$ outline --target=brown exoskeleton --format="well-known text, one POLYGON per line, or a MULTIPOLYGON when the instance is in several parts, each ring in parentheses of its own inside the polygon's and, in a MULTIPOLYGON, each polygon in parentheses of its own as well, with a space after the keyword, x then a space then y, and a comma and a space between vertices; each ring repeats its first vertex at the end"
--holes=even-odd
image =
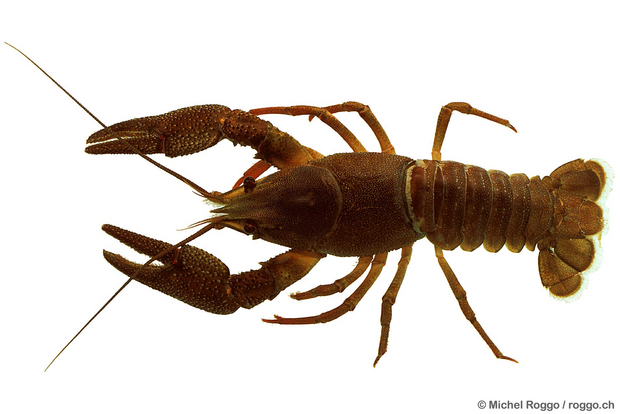
POLYGON ((425 237, 432 242, 441 268, 466 318, 470 321, 497 358, 513 360, 500 352, 476 319, 464 291, 441 252, 459 247, 469 252, 483 245, 487 251, 497 252, 505 245, 512 252, 538 247, 540 280, 554 297, 575 298, 585 287, 584 272, 593 266, 598 242, 606 224, 600 203, 611 182, 603 162, 578 159, 565 164, 543 178, 490 170, 441 159, 441 149, 452 111, 478 116, 513 129, 509 122, 459 102, 441 107, 430 160, 416 160, 396 154, 386 134, 368 106, 353 102, 326 107, 303 106, 263 108, 249 111, 233 110, 221 105, 204 105, 185 108, 162 115, 129 120, 97 131, 88 140, 87 154, 137 153, 148 159, 144 154, 162 153, 170 157, 192 154, 210 147, 225 139, 254 148, 260 161, 246 173, 233 190, 223 193, 206 191, 176 174, 204 197, 217 205, 214 216, 203 221, 203 228, 176 246, 110 225, 104 225, 102 230, 151 259, 144 266, 104 251, 105 260, 131 278, 200 309, 219 314, 234 313, 239 307, 250 308, 276 295, 306 275, 326 255, 359 257, 358 266, 348 275, 330 284, 291 296, 300 300, 342 292, 371 268, 357 289, 338 307, 319 315, 302 318, 284 318, 277 316, 264 322, 283 324, 308 324, 328 322, 352 310, 379 277, 389 251, 401 249, 401 257, 396 274, 383 299, 381 315, 381 337, 375 365, 386 351, 392 308, 410 260, 413 242, 425 237), (229 228, 291 249, 263 263, 259 269, 232 275, 225 264, 211 254, 185 243, 211 230, 229 228), (324 157, 257 116, 267 114, 305 115, 317 117, 333 128, 355 152, 324 157), (361 143, 333 114, 344 111, 357 112, 374 132, 383 152, 367 153, 361 143), (258 180, 269 165, 282 170, 258 180), (157 259, 163 266, 150 264, 157 259))

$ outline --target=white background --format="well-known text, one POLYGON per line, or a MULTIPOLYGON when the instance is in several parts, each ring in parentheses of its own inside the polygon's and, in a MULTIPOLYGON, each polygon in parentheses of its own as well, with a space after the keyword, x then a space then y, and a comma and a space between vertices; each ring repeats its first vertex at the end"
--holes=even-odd
MULTIPOLYGON (((461 313, 426 240, 418 242, 395 309, 388 352, 373 370, 379 336, 380 300, 395 271, 398 253, 392 254, 381 278, 353 313, 320 326, 274 326, 261 323, 260 317, 311 315, 339 305, 345 295, 299 303, 282 294, 272 302, 225 317, 207 314, 133 282, 44 374, 43 370, 55 354, 126 279, 101 257, 101 248, 131 256, 130 251, 99 230, 102 223, 111 223, 174 243, 190 233, 175 231, 205 217, 207 208, 188 188, 134 156, 88 156, 83 151, 85 139, 100 127, 25 59, 7 46, 0 44, 2 232, 3 253, 0 298, 0 412, 318 412, 479 412, 477 401, 612 402, 619 408, 618 291, 617 191, 609 196, 613 228, 603 239, 606 257, 582 298, 570 305, 551 300, 539 283, 536 253, 445 252, 482 324, 501 350, 521 363, 497 360, 461 313)), ((455 160, 512 173, 545 174, 574 158, 604 158, 618 170, 619 31, 614 2, 519 2, 509 6, 493 2, 305 2, 123 2, 21 2, 2 7, 0 38, 22 49, 106 124, 198 104, 217 103, 240 109, 293 104, 330 105, 353 99, 370 105, 400 154, 428 159, 439 107, 451 101, 465 101, 512 122, 519 134, 486 121, 457 114, 452 118, 443 152, 444 160, 455 160)), ((252 152, 224 142, 204 153, 179 159, 156 158, 208 189, 226 190, 252 162, 252 152)), ((236 272, 249 269, 285 249, 226 230, 208 234, 193 243, 220 257, 236 272)), ((270 121, 325 154, 348 151, 341 139, 317 121, 273 115, 270 121)), ((340 277, 352 269, 356 259, 327 258, 290 291, 304 290, 340 277)), ((341 117, 370 149, 377 150, 376 140, 355 114, 341 117)))

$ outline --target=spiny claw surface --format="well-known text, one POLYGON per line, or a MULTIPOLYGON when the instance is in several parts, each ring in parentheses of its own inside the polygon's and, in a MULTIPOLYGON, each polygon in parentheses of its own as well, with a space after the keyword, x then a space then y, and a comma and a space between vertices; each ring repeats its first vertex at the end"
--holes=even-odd
MULTIPOLYGON (((239 308, 231 294, 231 288, 229 283, 230 275, 228 267, 216 257, 201 249, 189 245, 185 245, 168 253, 157 259, 165 265, 144 265, 129 261, 117 254, 111 253, 104 250, 104 256, 107 261, 118 270, 135 280, 141 283, 193 306, 211 313, 224 314, 232 313, 239 308)), ((140 253, 153 257, 171 248, 171 244, 151 238, 110 225, 105 224, 102 228, 105 232, 140 253)))
POLYGON ((200 105, 177 110, 160 115, 138 118, 118 123, 103 129, 91 135, 87 140, 87 144, 94 144, 87 147, 85 151, 90 154, 134 154, 133 150, 116 138, 122 138, 144 154, 164 153, 167 157, 173 157, 192 154, 208 148, 216 144, 224 137, 220 128, 222 119, 226 117, 231 111, 228 107, 220 105, 200 105))

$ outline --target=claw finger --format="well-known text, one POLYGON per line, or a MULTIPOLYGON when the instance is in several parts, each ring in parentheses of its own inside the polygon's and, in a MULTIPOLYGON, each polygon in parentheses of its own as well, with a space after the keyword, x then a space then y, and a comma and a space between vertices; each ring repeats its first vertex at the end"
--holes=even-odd
MULTIPOLYGON (((108 224, 103 224, 102 230, 119 241, 140 253, 151 257, 155 256, 172 247, 172 244, 161 241, 108 224)), ((175 261, 176 251, 172 251, 158 259, 156 259, 165 264, 171 264, 175 261)))
POLYGON ((162 266, 154 265, 143 266, 143 265, 128 260, 117 254, 104 250, 103 253, 105 259, 115 268, 126 275, 139 281, 143 278, 152 278, 157 276, 162 271, 162 266))

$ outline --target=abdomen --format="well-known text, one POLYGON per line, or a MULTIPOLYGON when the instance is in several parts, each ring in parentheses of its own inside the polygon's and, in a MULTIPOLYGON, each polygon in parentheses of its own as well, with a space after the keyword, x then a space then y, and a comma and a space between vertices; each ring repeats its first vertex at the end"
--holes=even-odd
POLYGON ((582 284, 581 273, 590 267, 594 260, 596 239, 604 229, 603 211, 599 203, 607 180, 604 166, 595 160, 586 161, 579 159, 563 165, 542 179, 538 176, 530 178, 523 174, 509 175, 503 172, 459 163, 418 160, 408 171, 408 190, 410 213, 419 229, 435 245, 442 249, 451 250, 459 246, 464 250, 471 251, 483 245, 487 251, 497 252, 505 245, 510 251, 519 252, 524 246, 533 251, 537 244, 540 250, 539 268, 544 285, 556 296, 569 296, 578 291, 582 284))

